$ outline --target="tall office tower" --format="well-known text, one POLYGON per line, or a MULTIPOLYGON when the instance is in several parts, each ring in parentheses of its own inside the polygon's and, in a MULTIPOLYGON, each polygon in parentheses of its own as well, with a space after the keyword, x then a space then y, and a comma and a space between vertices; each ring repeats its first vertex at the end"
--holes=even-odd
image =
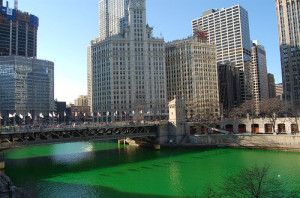
POLYGON ((208 39, 210 43, 215 43, 217 51, 217 61, 221 63, 225 63, 228 61, 235 63, 236 67, 240 68, 241 96, 243 101, 251 98, 251 87, 249 83, 250 76, 251 58, 251 47, 249 27, 248 18, 248 12, 239 5, 234 6, 226 9, 216 10, 212 9, 204 12, 202 17, 199 18, 192 21, 192 25, 194 32, 200 25, 208 34, 208 39))
POLYGON ((299 39, 300 35, 299 28, 300 8, 300 4, 298 1, 290 0, 275 0, 276 4, 277 19, 279 38, 280 49, 281 61, 282 77, 283 89, 283 100, 291 103, 294 108, 300 108, 300 45, 300 41, 299 39))
POLYGON ((252 84, 252 97, 257 103, 258 104, 260 100, 268 99, 269 97, 269 93, 267 67, 266 56, 266 52, 263 46, 256 41, 252 41, 253 47, 251 48, 252 60, 251 78, 252 84))
POLYGON ((231 111, 241 103, 240 84, 239 69, 232 63, 228 62, 224 64, 222 63, 218 63, 218 74, 219 88, 220 106, 220 110, 222 116, 223 114, 226 118, 227 117, 231 111))
POLYGON ((41 113, 46 116, 54 111, 54 63, 49 61, 40 60, 33 58, 17 56, 4 56, 0 58, 0 114, 7 119, 9 114, 17 113, 17 115, 21 114, 25 117, 29 113, 33 116, 37 116, 41 113))
POLYGON ((36 16, 14 9, 9 8, 8 3, 4 7, 1 0, 0 28, 0 56, 11 56, 18 55, 16 56, 37 57, 37 32, 39 24, 39 20, 36 16))
POLYGON ((128 25, 129 20, 128 7, 129 0, 101 0, 99 3, 99 39, 102 40, 106 39, 108 37, 122 33, 124 33, 124 31, 128 25))
POLYGON ((91 80, 92 100, 92 107, 94 115, 94 122, 96 118, 101 121, 105 121, 131 119, 141 119, 145 116, 149 119, 154 119, 167 116, 166 97, 165 61, 164 40, 152 37, 152 29, 146 23, 146 5, 145 0, 130 0, 128 4, 128 12, 129 18, 128 25, 123 33, 108 37, 104 41, 101 38, 91 41, 90 51, 91 55, 88 59, 88 64, 91 80))
POLYGON ((218 81, 216 55, 216 49, 214 44, 210 44, 207 40, 207 34, 200 30, 194 32, 193 36, 183 40, 177 40, 166 44, 166 59, 167 93, 167 97, 168 101, 172 100, 175 96, 185 102, 186 106, 186 114, 187 118, 196 119, 213 117, 216 118, 219 116, 219 102, 218 81))
POLYGON ((276 96, 275 82, 274 75, 269 73, 268 74, 268 80, 269 94, 269 98, 275 98, 276 96))

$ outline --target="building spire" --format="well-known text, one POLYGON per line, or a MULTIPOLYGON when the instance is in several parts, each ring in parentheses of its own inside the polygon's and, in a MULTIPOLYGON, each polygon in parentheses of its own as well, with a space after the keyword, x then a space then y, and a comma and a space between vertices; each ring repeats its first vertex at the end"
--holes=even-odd
POLYGON ((18 10, 18 0, 14 0, 14 9, 17 10, 18 10))

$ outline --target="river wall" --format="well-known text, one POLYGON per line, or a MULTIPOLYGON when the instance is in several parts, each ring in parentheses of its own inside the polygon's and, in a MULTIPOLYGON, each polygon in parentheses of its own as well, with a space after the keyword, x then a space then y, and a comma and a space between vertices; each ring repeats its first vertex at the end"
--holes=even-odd
POLYGON ((189 140, 185 145, 195 145, 209 147, 224 147, 245 148, 257 148, 261 149, 290 150, 300 151, 300 135, 261 135, 263 134, 255 135, 223 135, 217 134, 219 135, 201 135, 189 136, 189 140))
POLYGON ((0 198, 6 198, 10 197, 17 198, 31 198, 31 196, 25 191, 21 188, 16 188, 18 187, 14 186, 9 177, 4 174, 5 173, 0 172, 0 198))

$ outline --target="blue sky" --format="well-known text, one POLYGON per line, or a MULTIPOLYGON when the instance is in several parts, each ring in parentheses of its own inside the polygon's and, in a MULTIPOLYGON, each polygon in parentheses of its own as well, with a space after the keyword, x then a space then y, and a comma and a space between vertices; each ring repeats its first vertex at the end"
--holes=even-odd
MULTIPOLYGON (((87 94, 87 47, 91 40, 98 36, 98 0, 19 0, 19 9, 38 16, 40 20, 40 24, 38 32, 38 58, 53 61, 55 64, 55 97, 60 101, 72 102, 79 95, 83 95, 87 94)), ((268 72, 274 74, 276 83, 282 82, 279 47, 275 5, 275 0, 147 0, 147 18, 148 24, 154 28, 154 36, 158 36, 162 35, 166 41, 170 41, 185 38, 192 33, 191 21, 202 16, 202 12, 212 8, 226 8, 234 5, 239 4, 249 12, 250 36, 252 40, 258 40, 266 48, 267 56, 268 72)), ((13 0, 9 0, 10 7, 13 7, 13 0)))

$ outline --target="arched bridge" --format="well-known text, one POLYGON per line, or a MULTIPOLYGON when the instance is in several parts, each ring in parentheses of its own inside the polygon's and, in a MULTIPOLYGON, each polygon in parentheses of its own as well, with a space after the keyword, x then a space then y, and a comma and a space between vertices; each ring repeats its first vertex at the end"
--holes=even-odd
POLYGON ((141 124, 139 125, 133 124, 131 125, 116 125, 94 126, 88 126, 68 127, 60 128, 62 127, 48 128, 27 129, 25 128, 9 128, 11 129, 2 128, 0 131, 0 149, 29 145, 36 145, 65 142, 97 140, 106 140, 113 139, 118 140, 128 138, 137 138, 156 137, 158 130, 158 124, 141 124))

